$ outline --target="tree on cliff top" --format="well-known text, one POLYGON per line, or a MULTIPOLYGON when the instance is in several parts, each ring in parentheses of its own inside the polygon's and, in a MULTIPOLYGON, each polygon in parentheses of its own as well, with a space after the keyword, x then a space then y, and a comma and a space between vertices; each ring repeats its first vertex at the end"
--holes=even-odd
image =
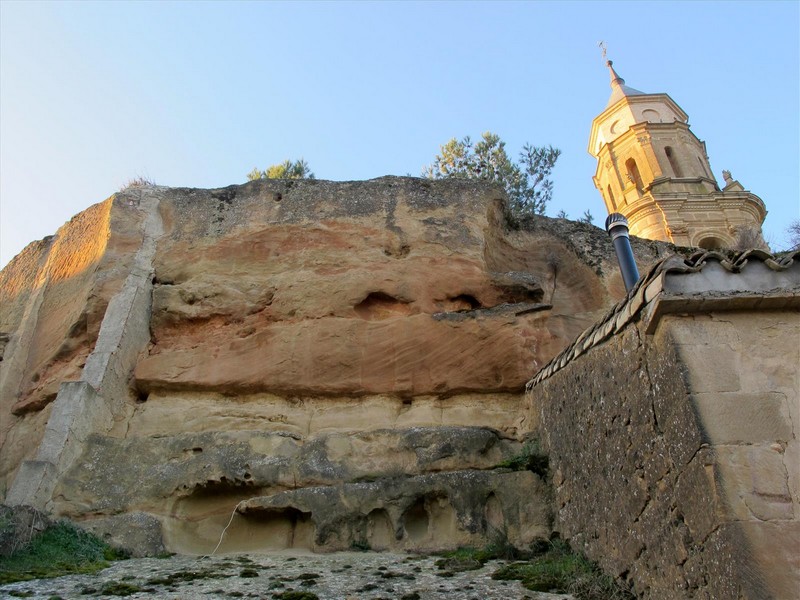
POLYGON ((791 222, 787 230, 790 245, 789 249, 795 251, 800 250, 800 219, 791 222))
POLYGON ((473 145, 469 135, 460 141, 453 138, 441 147, 441 152, 435 158, 433 163, 423 169, 422 175, 432 179, 456 178, 477 179, 496 182, 502 186, 508 195, 510 203, 509 209, 512 215, 519 216, 526 214, 544 214, 548 203, 552 197, 553 185, 550 175, 561 151, 551 146, 536 147, 526 143, 520 153, 518 161, 513 162, 506 153, 505 144, 498 135, 485 131, 481 140, 473 145))
POLYGON ((296 161, 287 160, 282 163, 270 166, 266 170, 262 171, 255 167, 251 172, 247 174, 248 181, 266 178, 269 179, 314 179, 315 175, 311 172, 307 162, 301 158, 296 161))

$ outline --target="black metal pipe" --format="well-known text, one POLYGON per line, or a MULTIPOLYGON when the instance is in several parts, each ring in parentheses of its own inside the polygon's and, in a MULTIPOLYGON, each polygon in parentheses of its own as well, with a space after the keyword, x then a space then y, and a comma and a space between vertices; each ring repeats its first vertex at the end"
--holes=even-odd
POLYGON ((635 262, 629 238, 628 220, 621 213, 612 213, 607 218, 605 224, 606 229, 612 239, 623 279, 627 291, 631 290, 639 279, 639 274, 637 266, 635 262))

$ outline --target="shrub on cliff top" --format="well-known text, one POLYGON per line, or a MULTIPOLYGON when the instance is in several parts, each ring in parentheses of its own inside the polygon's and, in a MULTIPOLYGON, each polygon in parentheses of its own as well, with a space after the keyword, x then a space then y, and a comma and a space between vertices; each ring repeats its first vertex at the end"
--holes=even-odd
POLYGON ((315 175, 311 172, 308 163, 302 158, 295 161, 287 160, 279 164, 273 165, 262 171, 255 167, 251 172, 247 174, 248 181, 263 179, 315 179, 315 175))
POLYGON ((151 186, 155 186, 156 184, 154 181, 146 177, 140 176, 136 177, 128 180, 120 189, 120 191, 124 191, 132 189, 151 186))

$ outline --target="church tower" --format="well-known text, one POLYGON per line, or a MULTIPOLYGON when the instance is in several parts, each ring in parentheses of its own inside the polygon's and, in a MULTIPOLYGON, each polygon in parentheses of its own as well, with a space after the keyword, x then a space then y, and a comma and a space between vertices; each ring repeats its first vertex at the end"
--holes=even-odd
POLYGON ((712 173, 704 142, 698 139, 690 129, 687 114, 666 93, 648 94, 627 86, 608 60, 612 92, 605 110, 593 120, 588 150, 598 161, 594 182, 601 194, 609 213, 620 212, 628 219, 631 234, 645 238, 710 249, 732 247, 739 238, 750 246, 764 247, 761 227, 767 212, 764 204, 759 197, 745 190, 727 171, 723 171, 725 186, 721 190, 712 173))

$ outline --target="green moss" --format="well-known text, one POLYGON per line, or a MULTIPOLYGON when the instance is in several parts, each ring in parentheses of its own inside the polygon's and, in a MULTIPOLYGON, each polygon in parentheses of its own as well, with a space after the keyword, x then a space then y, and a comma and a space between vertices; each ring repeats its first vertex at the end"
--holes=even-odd
POLYGON ((112 596, 127 596, 143 591, 138 585, 124 582, 107 582, 99 590, 100 594, 112 596))
POLYGON ((156 585, 173 586, 177 584, 182 583, 205 579, 213 579, 225 577, 230 577, 230 575, 210 570, 200 570, 196 571, 180 571, 161 577, 150 578, 146 582, 147 585, 156 585))
POLYGON ((371 549, 369 543, 365 541, 361 540, 357 540, 352 542, 350 547, 351 551, 366 552, 371 549))
POLYGON ((248 568, 244 568, 239 574, 240 577, 245 578, 252 578, 259 577, 259 573, 256 569, 248 568))
POLYGON ((284 600, 319 600, 319 597, 315 594, 311 592, 303 591, 288 591, 283 593, 273 594, 273 598, 284 600))
POLYGON ((480 569, 487 561, 496 559, 513 560, 528 559, 537 554, 547 551, 550 546, 549 542, 544 542, 544 549, 539 548, 538 544, 534 543, 529 550, 520 550, 511 544, 504 534, 498 534, 494 542, 482 548, 462 547, 454 551, 441 553, 442 558, 436 561, 435 565, 441 570, 460 572, 480 569))
POLYGON ((0 584, 36 579, 58 577, 63 575, 95 573, 109 566, 109 561, 124 558, 124 554, 114 549, 95 536, 67 522, 61 522, 47 528, 27 545, 8 557, 0 557, 0 584))

